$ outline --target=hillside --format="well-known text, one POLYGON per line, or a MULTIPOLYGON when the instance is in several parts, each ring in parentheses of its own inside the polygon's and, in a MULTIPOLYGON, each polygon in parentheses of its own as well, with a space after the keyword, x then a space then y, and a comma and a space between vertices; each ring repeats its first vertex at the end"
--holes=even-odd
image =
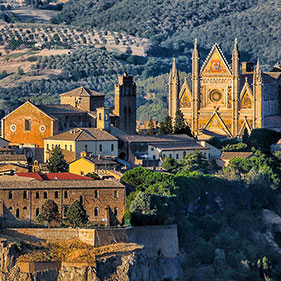
POLYGON ((194 38, 198 38, 203 53, 205 48, 209 49, 214 42, 219 42, 223 50, 229 54, 233 45, 233 40, 237 37, 240 42, 240 48, 243 52, 241 57, 254 60, 259 56, 263 65, 272 64, 281 59, 281 51, 277 43, 280 39, 281 19, 281 7, 279 2, 274 0, 259 1, 255 0, 229 0, 225 1, 219 0, 209 1, 203 0, 197 1, 187 0, 183 1, 155 0, 148 1, 144 0, 110 0, 98 1, 84 0, 80 1, 70 0, 64 6, 62 11, 52 22, 57 23, 62 23, 95 27, 110 30, 126 32, 132 35, 147 38, 154 44, 165 48, 162 54, 171 55, 176 51, 189 55, 194 38))

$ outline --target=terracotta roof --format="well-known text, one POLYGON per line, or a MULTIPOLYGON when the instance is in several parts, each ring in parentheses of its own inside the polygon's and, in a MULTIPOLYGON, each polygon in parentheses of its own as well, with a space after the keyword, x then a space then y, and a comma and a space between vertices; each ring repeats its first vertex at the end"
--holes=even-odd
POLYGON ((5 181, 0 180, 0 189, 56 189, 60 188, 69 189, 91 189, 93 188, 98 189, 115 188, 119 188, 123 189, 126 187, 118 181, 112 180, 54 180, 37 180, 33 178, 25 178, 25 181, 23 177, 12 176, 8 177, 7 176, 5 181))
POLYGON ((63 114, 80 113, 85 113, 88 111, 74 107, 70 105, 62 104, 52 104, 50 105, 37 105, 37 107, 47 114, 51 116, 54 114, 63 114))
POLYGON ((236 157, 244 158, 244 159, 248 158, 253 155, 255 155, 251 152, 222 152, 221 156, 220 158, 222 159, 229 160, 236 157))
POLYGON ((110 131, 113 136, 114 136, 118 138, 118 137, 123 136, 128 136, 128 134, 124 131, 112 125, 111 124, 110 131))
POLYGON ((208 147, 204 147, 194 141, 195 142, 189 143, 177 143, 179 142, 173 143, 162 143, 150 145, 157 149, 159 149, 163 151, 182 150, 192 150, 196 149, 205 150, 209 150, 209 148, 208 147))
POLYGON ((12 154, 0 154, 0 160, 1 162, 6 161, 27 161, 26 155, 12 154))
POLYGON ((46 140, 56 140, 61 141, 59 140, 70 141, 90 141, 103 140, 107 141, 111 140, 113 141, 118 139, 106 131, 95 128, 75 128, 67 131, 63 133, 52 136, 45 139, 46 140))
POLYGON ((106 95, 100 92, 97 92, 93 90, 86 88, 82 86, 60 95, 61 96, 77 96, 75 97, 82 96, 104 96, 106 95))
POLYGON ((67 173, 41 173, 32 172, 28 173, 17 173, 16 175, 20 177, 28 177, 33 178, 39 180, 89 180, 90 178, 88 177, 75 174, 66 172, 67 173))
POLYGON ((124 141, 126 141, 130 143, 144 143, 171 142, 180 142, 178 141, 185 142, 194 142, 194 139, 184 134, 176 135, 173 134, 169 135, 139 135, 119 136, 120 139, 124 141))
POLYGON ((266 72, 267 75, 277 80, 278 79, 281 77, 281 72, 266 72))

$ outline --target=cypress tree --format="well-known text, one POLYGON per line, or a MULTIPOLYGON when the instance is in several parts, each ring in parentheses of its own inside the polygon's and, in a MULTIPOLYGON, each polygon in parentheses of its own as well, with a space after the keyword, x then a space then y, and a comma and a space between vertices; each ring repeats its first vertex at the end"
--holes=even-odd
POLYGON ((64 158, 64 156, 62 153, 61 149, 57 146, 56 146, 52 153, 47 165, 49 172, 54 173, 67 172, 68 170, 68 165, 64 158))

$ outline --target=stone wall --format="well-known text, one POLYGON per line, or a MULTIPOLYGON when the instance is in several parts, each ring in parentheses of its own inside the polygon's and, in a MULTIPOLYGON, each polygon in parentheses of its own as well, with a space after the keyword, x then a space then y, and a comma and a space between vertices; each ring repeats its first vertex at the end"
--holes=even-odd
POLYGON ((165 225, 161 226, 145 226, 126 228, 84 229, 56 229, 58 228, 50 229, 34 229, 30 228, 18 229, 7 229, 2 231, 7 235, 25 238, 44 240, 64 240, 74 238, 78 238, 82 241, 96 247, 119 243, 130 243, 130 242, 144 245, 145 254, 149 257, 157 257, 162 256, 170 258, 178 257, 179 251, 177 225, 165 225))
POLYGON ((46 262, 17 262, 18 267, 19 267, 21 272, 26 273, 40 272, 50 270, 59 270, 61 267, 61 262, 48 262, 44 261, 46 262))

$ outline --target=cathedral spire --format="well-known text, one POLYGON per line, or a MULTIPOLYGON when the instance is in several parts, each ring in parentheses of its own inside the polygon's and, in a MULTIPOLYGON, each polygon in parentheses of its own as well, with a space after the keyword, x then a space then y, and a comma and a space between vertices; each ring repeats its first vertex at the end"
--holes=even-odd
POLYGON ((257 60, 256 68, 255 73, 254 77, 255 75, 255 81, 258 83, 262 83, 262 77, 261 73, 260 64, 259 57, 257 60))
POLYGON ((194 43, 194 47, 192 57, 193 55, 193 59, 195 57, 200 58, 200 55, 198 49, 197 42, 197 38, 195 38, 194 43))
POLYGON ((173 62, 172 67, 169 78, 169 116, 174 119, 175 118, 175 114, 179 107, 179 99, 180 81, 179 75, 178 71, 176 67, 176 60, 177 59, 173 58, 173 62))

